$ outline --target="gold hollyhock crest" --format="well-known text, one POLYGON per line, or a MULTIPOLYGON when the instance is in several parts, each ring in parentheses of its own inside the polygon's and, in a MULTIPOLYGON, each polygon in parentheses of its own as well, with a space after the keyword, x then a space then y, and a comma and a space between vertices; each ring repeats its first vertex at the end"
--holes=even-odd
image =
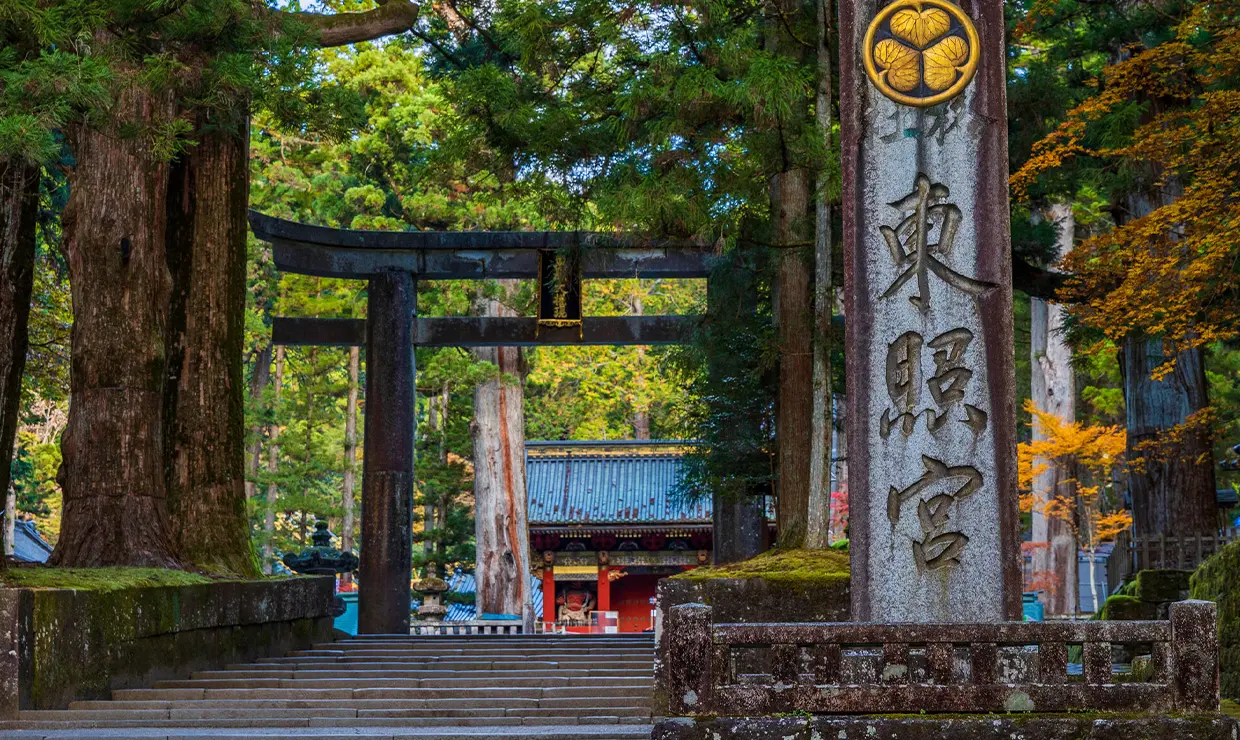
POLYGON ((917 107, 929 107, 953 98, 967 86, 976 72, 980 49, 977 31, 968 16, 955 5, 945 0, 897 0, 878 12, 868 29, 863 45, 863 60, 867 75, 878 90, 897 103, 917 107))

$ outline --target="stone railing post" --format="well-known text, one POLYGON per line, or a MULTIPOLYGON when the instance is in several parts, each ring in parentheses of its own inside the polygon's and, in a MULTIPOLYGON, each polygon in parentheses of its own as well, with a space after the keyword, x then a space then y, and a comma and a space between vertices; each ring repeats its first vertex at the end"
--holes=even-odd
POLYGON ((1219 653, 1216 606, 1213 602, 1193 600, 1174 603, 1170 606, 1171 646, 1174 659, 1174 684, 1176 708, 1183 711, 1217 712, 1220 706, 1219 653))
POLYGON ((668 642, 667 673, 669 680, 668 688, 670 709, 674 714, 695 715, 712 713, 713 675, 713 651, 711 607, 700 603, 690 603, 675 606, 670 609, 667 638, 668 642))

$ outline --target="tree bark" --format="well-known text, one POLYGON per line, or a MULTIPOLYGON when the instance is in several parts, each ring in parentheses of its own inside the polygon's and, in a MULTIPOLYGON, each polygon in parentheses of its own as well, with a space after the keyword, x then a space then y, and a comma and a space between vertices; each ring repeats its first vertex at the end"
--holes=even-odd
MULTIPOLYGON (((1210 430, 1203 424, 1191 424, 1178 431, 1195 414, 1209 408, 1203 352, 1200 348, 1177 353, 1174 372, 1160 381, 1150 377, 1169 358, 1161 337, 1129 336, 1123 344, 1120 363, 1124 381, 1129 485, 1136 535, 1194 536, 1215 534, 1218 529, 1214 464, 1210 430)), ((1127 200, 1127 218, 1136 219, 1153 211, 1157 206, 1174 201, 1180 194, 1180 185, 1174 179, 1151 195, 1135 194, 1127 200)))
MULTIPOLYGON (((0 456, 0 490, 10 491, 11 465, 20 404, 21 384, 28 346, 28 323, 36 247, 36 219, 38 204, 39 167, 21 160, 0 158, 0 456)), ((13 524, 16 514, 14 495, 13 502, 6 505, 3 552, 10 552, 13 546, 13 524)), ((0 556, 0 570, 6 566, 4 558, 0 556)))
POLYGON ((269 479, 266 491, 264 522, 264 542, 262 550, 262 568, 264 573, 268 574, 272 573, 273 543, 276 504, 278 497, 278 486, 274 477, 278 471, 280 419, 280 408, 283 386, 285 349, 282 345, 275 349, 275 367, 274 392, 272 407, 272 419, 268 432, 268 463, 267 470, 269 479))
POLYGON ((245 500, 245 435, 242 354, 245 303, 248 176, 248 137, 201 116, 198 144, 174 168, 168 196, 168 263, 174 279, 167 342, 169 357, 165 396, 165 436, 168 502, 178 551, 183 560, 207 572, 244 577, 257 575, 245 500))
POLYGON ((121 135, 115 125, 98 128, 70 127, 67 133, 77 163, 70 174, 70 198, 63 217, 63 239, 68 254, 73 309, 70 415, 62 440, 63 462, 59 474, 64 500, 60 538, 50 561, 56 566, 83 567, 114 565, 179 567, 170 533, 165 486, 162 420, 165 338, 170 282, 165 254, 165 200, 169 166, 153 154, 144 134, 173 117, 170 99, 133 86, 118 91, 115 108, 124 123, 136 123, 140 135, 121 135))
MULTIPOLYGON (((779 255, 774 307, 779 347, 779 383, 776 431, 778 450, 777 518, 778 546, 782 548, 798 548, 806 545, 810 499, 810 463, 812 452, 813 404, 806 401, 813 398, 812 297, 810 286, 810 272, 800 249, 785 246, 779 255)), ((772 179, 771 202, 776 225, 776 242, 784 246, 802 241, 808 214, 809 178, 805 169, 792 169, 780 173, 772 179)))
MULTIPOLYGON (((475 411, 472 425, 475 499, 477 608, 479 614, 494 613, 525 616, 523 612, 527 599, 529 565, 528 558, 527 498, 525 480, 523 394, 521 379, 525 373, 519 347, 476 348, 476 358, 497 365, 499 375, 479 383, 475 390, 475 411)), ((481 299, 478 313, 487 316, 514 316, 515 312, 494 299, 481 299)), ((517 281, 499 281, 508 291, 515 289, 517 281)))
MULTIPOLYGON (((811 484, 813 369, 813 300, 810 268, 801 246, 809 240, 811 176, 804 166, 792 161, 786 140, 782 142, 777 172, 769 180, 770 213, 773 243, 779 247, 773 301, 779 356, 779 383, 776 413, 777 470, 777 540, 779 548, 797 548, 806 546, 811 484)), ((805 62, 805 48, 790 30, 797 26, 802 8, 798 0, 773 0, 767 4, 767 50, 798 64, 805 62)), ((796 112, 791 120, 780 121, 779 135, 782 139, 800 132, 806 122, 796 112)))
MULTIPOLYGON (((634 412, 633 416, 634 438, 638 440, 649 440, 651 436, 651 425, 649 385, 645 372, 646 352, 646 347, 638 345, 634 348, 637 356, 636 370, 634 378, 636 389, 634 396, 634 412)), ((630 304, 632 315, 639 316, 644 315, 644 302, 641 292, 636 292, 632 297, 630 304)), ((641 291, 640 285, 636 290, 641 291)))
POLYGON ((1177 353, 1175 371, 1162 380, 1152 380, 1151 374, 1168 359, 1162 339, 1131 337, 1124 343, 1122 364, 1127 412, 1128 455, 1130 463, 1129 484, 1134 517, 1134 531, 1137 536, 1163 535, 1177 537, 1215 534, 1217 530, 1216 491, 1212 449, 1209 430, 1197 425, 1186 427, 1178 440, 1169 443, 1167 437, 1177 427, 1186 423, 1191 415, 1208 408, 1207 386, 1202 349, 1198 348, 1177 353))
MULTIPOLYGON (((810 484, 807 512, 806 547, 822 549, 829 545, 831 509, 831 469, 833 422, 831 375, 832 315, 834 304, 834 294, 832 282, 832 206, 826 198, 825 189, 815 198, 814 279, 814 323, 812 369, 813 394, 811 423, 810 484)), ((815 105, 817 125, 825 139, 826 147, 830 151, 832 116, 832 68, 829 44, 831 15, 828 0, 819 0, 815 3, 817 10, 818 43, 817 47, 818 81, 815 105)))
MULTIPOLYGON (((263 395, 271 381, 271 367, 273 356, 273 345, 267 341, 258 353, 255 360, 250 386, 250 399, 256 408, 262 408, 263 395)), ((257 478, 260 465, 263 428, 261 422, 255 424, 250 431, 250 439, 246 451, 246 496, 249 500, 257 495, 257 478)))
MULTIPOLYGON (((1077 611, 1077 585, 1078 545, 1071 522, 1045 514, 1045 504, 1058 496, 1075 500, 1075 474, 1065 462, 1040 460, 1047 470, 1034 477, 1032 492, 1035 504, 1032 514, 1032 556, 1035 578, 1048 580, 1043 601, 1048 613, 1055 615, 1075 615, 1077 611)), ((1031 398, 1037 409, 1053 414, 1069 423, 1076 420, 1075 396, 1076 392, 1071 350, 1065 342, 1064 307, 1033 296, 1031 302, 1031 398)), ((1070 204, 1058 203, 1048 208, 1047 217, 1059 230, 1058 253, 1061 259, 1073 249, 1074 219, 1070 204)), ((1045 433, 1035 424, 1032 435, 1035 441, 1045 439, 1045 433)))
MULTIPOLYGON (((360 348, 352 345, 349 352, 349 386, 346 409, 345 454, 342 488, 342 500, 343 518, 341 530, 341 549, 346 552, 353 550, 355 476, 357 449, 357 406, 359 382, 360 348)), ((352 582, 352 574, 345 574, 344 583, 352 582)))

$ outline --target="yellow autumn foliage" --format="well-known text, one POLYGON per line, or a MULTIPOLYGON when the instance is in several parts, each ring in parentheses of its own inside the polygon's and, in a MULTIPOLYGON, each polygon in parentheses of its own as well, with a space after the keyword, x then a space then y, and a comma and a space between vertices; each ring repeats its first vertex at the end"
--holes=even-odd
POLYGON ((1080 545, 1090 550, 1099 542, 1112 539, 1131 525, 1133 516, 1125 510, 1103 512, 1105 487, 1123 465, 1127 434, 1121 426, 1085 425, 1077 421, 1070 422, 1040 409, 1030 400, 1025 406, 1042 438, 1018 444, 1018 481, 1021 510, 1027 512, 1036 511, 1048 517, 1062 520, 1072 528, 1080 545), (1049 469, 1052 463, 1077 474, 1058 479, 1059 488, 1043 501, 1032 493, 1034 479, 1049 469))

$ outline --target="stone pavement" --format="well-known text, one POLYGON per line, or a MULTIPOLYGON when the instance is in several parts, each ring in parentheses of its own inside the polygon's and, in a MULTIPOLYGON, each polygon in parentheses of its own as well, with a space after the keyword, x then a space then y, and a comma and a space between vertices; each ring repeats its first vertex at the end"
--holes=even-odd
POLYGON ((567 740, 574 737, 616 740, 650 736, 654 645, 651 636, 496 636, 446 637, 364 636, 220 670, 195 673, 190 679, 162 681, 150 688, 114 690, 111 701, 79 701, 60 711, 23 711, 17 721, 0 722, 0 738, 253 738, 258 737, 365 738, 417 738, 421 740, 471 740, 481 737, 510 737, 528 740, 567 740))

